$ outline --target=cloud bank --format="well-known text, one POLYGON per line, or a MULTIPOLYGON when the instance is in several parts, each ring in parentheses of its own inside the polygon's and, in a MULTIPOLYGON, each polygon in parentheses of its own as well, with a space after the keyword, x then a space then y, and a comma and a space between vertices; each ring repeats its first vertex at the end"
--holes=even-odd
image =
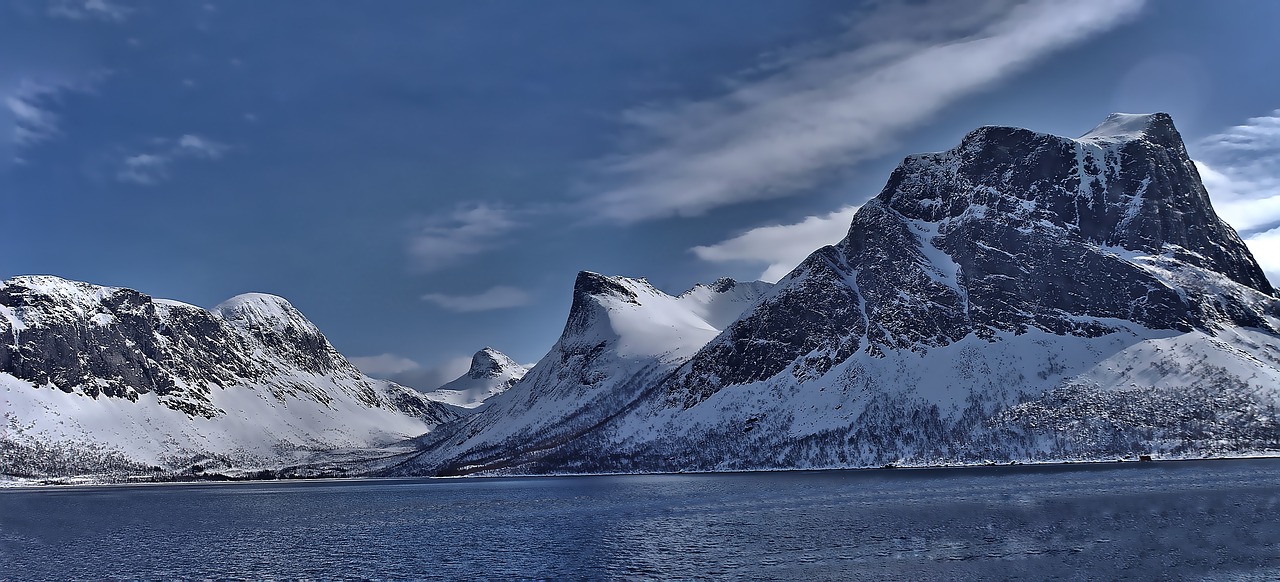
POLYGON ((625 223, 666 217, 697 215, 723 205, 792 195, 836 169, 884 152, 900 134, 925 122, 948 105, 1017 73, 1049 54, 1113 28, 1139 13, 1143 0, 1080 0, 1071 2, 990 0, 976 4, 883 2, 856 20, 846 43, 774 63, 754 79, 741 82, 723 95, 702 101, 629 112, 625 118, 641 146, 599 162, 589 188, 598 193, 588 200, 599 217, 625 223), (895 36, 887 38, 881 30, 895 30, 895 36))
POLYGON ((701 259, 712 262, 741 262, 768 265, 759 278, 764 281, 777 282, 811 253, 820 247, 838 242, 846 235, 857 206, 847 206, 825 215, 808 217, 798 223, 757 227, 737 236, 711 245, 694 247, 691 251, 701 259))
POLYGON ((1196 164, 1218 215, 1238 230, 1273 284, 1280 282, 1280 108, 1267 116, 1249 118, 1246 122, 1200 140, 1195 144, 1199 159, 1196 164))
POLYGON ((426 367, 411 359, 394 354, 386 353, 373 356, 348 358, 351 362, 365 374, 377 378, 384 378, 424 392, 434 391, 444 384, 457 378, 469 370, 471 357, 467 356, 456 356, 447 358, 435 366, 426 367))

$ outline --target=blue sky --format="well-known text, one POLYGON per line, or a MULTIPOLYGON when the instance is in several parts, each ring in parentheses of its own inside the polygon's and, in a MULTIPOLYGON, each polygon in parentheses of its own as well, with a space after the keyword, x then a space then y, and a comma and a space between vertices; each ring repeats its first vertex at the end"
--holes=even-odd
POLYGON ((488 344, 528 363, 540 358, 561 330, 578 269, 645 277, 670 293, 723 276, 777 278, 816 247, 839 240, 856 205, 876 194, 902 155, 951 148, 967 130, 986 124, 1016 125, 1068 136, 1083 134, 1110 112, 1170 112, 1196 158, 1220 212, 1241 231, 1274 280, 1280 271, 1280 41, 1274 33, 1280 3, 1247 1, 1037 0, 909 1, 576 1, 384 2, 359 6, 337 2, 0 0, 0 278, 39 272, 131 289, 210 307, 239 292, 271 292, 288 298, 367 371, 429 389, 459 373, 468 354, 488 344))

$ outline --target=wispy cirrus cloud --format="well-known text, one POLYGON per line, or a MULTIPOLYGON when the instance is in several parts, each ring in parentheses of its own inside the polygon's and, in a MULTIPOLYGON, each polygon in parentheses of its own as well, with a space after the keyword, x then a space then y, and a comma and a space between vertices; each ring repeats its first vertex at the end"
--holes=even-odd
POLYGON ((460 206, 441 214, 418 218, 414 223, 407 250, 416 268, 421 271, 434 271, 455 264, 464 259, 490 250, 501 244, 503 237, 518 226, 515 218, 516 212, 506 207, 482 204, 460 206))
POLYGON ((16 90, 4 97, 4 104, 12 118, 13 124, 11 138, 16 146, 26 146, 48 139, 57 134, 57 116, 39 103, 42 97, 59 92, 59 88, 25 82, 16 90))
POLYGON ((134 10, 109 0, 52 0, 49 4, 47 13, 51 16, 73 20, 96 20, 110 22, 124 22, 134 10))
POLYGON ((1023 70, 1049 54, 1113 28, 1138 14, 1144 0, 1082 0, 1073 2, 996 0, 974 3, 941 2, 924 4, 904 1, 878 2, 871 11, 854 17, 848 37, 830 47, 808 47, 799 54, 777 58, 721 95, 701 101, 629 111, 624 118, 640 146, 599 161, 587 187, 594 192, 587 201, 602 218, 625 223, 672 216, 696 215, 724 205, 791 195, 816 183, 834 169, 883 153, 902 133, 924 123, 948 105, 1023 70))
POLYGON ((421 299, 435 304, 442 308, 452 311, 464 313, 486 311, 524 306, 532 303, 532 297, 526 292, 518 288, 507 286, 494 286, 480 293, 469 295, 453 295, 437 293, 424 294, 421 299))
POLYGON ((229 150, 228 146, 195 134, 185 134, 175 139, 163 138, 153 139, 149 148, 145 151, 123 155, 119 161, 115 176, 119 181, 145 185, 155 184, 170 178, 172 164, 184 160, 215 160, 220 158, 229 150))
POLYGON ((55 111, 56 105, 65 92, 91 92, 96 84, 106 76, 107 72, 96 72, 77 77, 59 76, 50 77, 46 75, 40 80, 31 76, 21 76, 6 83, 0 73, 0 131, 7 129, 7 134, 0 133, 0 154, 7 153, 8 161, 22 162, 22 150, 40 143, 54 139, 62 134, 59 115, 55 111))
POLYGON ((1196 165, 1218 215, 1238 230, 1272 282, 1280 282, 1280 108, 1269 115, 1251 118, 1245 122, 1199 140, 1194 144, 1197 155, 1196 165))
POLYGON ((810 216, 797 223, 761 226, 715 244, 695 247, 690 250, 702 260, 713 262, 733 262, 768 265, 759 278, 771 282, 778 281, 816 249, 839 241, 846 235, 857 206, 848 206, 827 214, 810 216))

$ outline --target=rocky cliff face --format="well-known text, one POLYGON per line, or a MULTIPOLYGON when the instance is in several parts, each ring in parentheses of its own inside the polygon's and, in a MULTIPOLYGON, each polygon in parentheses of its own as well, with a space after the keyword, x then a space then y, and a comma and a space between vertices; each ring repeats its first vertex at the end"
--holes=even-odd
POLYGON ((1021 333, 1034 327, 1051 333, 1095 337, 1117 330, 1108 320, 1124 320, 1152 329, 1211 331, 1235 326, 1274 330, 1266 315, 1277 315, 1273 289, 1237 234, 1214 214, 1208 196, 1168 114, 1114 115, 1084 137, 1074 140, 1016 128, 986 127, 973 131, 953 151, 908 157, 893 173, 883 191, 856 214, 846 240, 816 252, 782 282, 782 289, 763 307, 735 325, 698 355, 672 390, 689 407, 724 386, 767 379, 788 368, 798 380, 819 376, 861 349, 872 355, 888 350, 919 350, 951 344, 971 334, 990 339, 999 331, 1021 333))
MULTIPOLYGON (((615 381, 629 387, 607 419, 575 436, 531 451, 492 447, 485 464, 441 463, 431 470, 449 473, 492 472, 652 471, 866 466, 1024 460, 1111 459, 1139 454, 1186 456, 1280 449, 1280 424, 1274 412, 1280 397, 1280 300, 1233 229, 1219 219, 1168 115, 1114 115, 1082 138, 1070 139, 1017 128, 985 127, 971 132, 951 151, 909 157, 894 171, 882 192, 859 209, 843 242, 817 250, 764 297, 670 372, 615 381)), ((585 378, 600 373, 592 361, 608 361, 616 347, 601 343, 575 370, 585 378)))
POLYGON ((0 282, 0 378, 5 386, 6 445, 71 451, 86 445, 149 465, 163 465, 166 458, 235 454, 264 462, 278 451, 366 446, 421 434, 436 424, 457 417, 451 410, 399 385, 365 377, 334 349, 321 332, 283 298, 261 294, 239 295, 211 311, 178 302, 154 299, 134 290, 99 286, 47 276, 26 276, 0 282))

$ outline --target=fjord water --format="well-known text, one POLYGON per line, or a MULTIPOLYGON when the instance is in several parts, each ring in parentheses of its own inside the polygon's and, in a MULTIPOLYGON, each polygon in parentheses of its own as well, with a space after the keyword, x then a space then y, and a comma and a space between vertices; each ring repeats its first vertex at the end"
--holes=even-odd
POLYGON ((675 577, 894 579, 1001 577, 1050 578, 1270 578, 1280 576, 1280 458, 1106 465, 682 475, 289 482, 51 488, 0 491, 0 577, 7 579, 200 578, 594 578, 675 577))

